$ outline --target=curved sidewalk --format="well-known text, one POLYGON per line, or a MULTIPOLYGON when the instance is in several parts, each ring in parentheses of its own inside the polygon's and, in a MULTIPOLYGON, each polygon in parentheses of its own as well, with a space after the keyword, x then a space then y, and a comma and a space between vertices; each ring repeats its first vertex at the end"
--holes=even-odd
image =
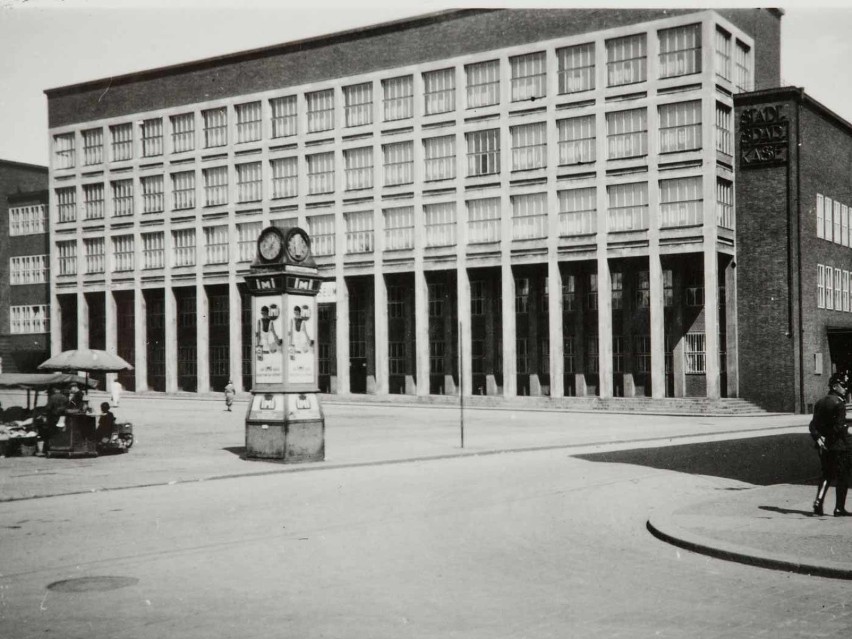
POLYGON ((816 486, 780 484, 765 487, 745 488, 735 492, 727 491, 712 500, 704 501, 666 513, 652 515, 647 522, 647 529, 661 540, 692 551, 726 560, 773 569, 840 579, 852 579, 852 517, 833 517, 834 491, 832 486, 826 501, 826 516, 816 517, 811 510, 816 486))

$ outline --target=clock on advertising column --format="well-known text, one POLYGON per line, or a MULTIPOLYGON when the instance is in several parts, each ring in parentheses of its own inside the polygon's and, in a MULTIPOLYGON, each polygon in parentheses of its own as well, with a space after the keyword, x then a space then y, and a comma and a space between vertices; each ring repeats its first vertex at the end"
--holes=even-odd
POLYGON ((285 229, 280 229, 276 227, 268 227, 260 233, 257 242, 258 263, 263 265, 282 264, 305 265, 311 262, 310 240, 306 232, 300 228, 296 227, 285 229))

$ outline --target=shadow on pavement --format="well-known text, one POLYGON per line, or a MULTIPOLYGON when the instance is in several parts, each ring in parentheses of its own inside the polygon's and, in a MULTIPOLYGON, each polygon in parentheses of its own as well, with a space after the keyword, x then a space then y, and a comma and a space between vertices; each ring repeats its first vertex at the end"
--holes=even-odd
POLYGON ((711 442, 578 455, 574 457, 594 462, 633 464, 680 472, 728 478, 756 485, 789 484, 812 484, 819 475, 819 463, 810 437, 807 433, 799 434, 788 434, 711 442))
POLYGON ((761 510, 783 514, 789 514, 802 515, 812 517, 817 516, 810 510, 799 510, 770 506, 759 506, 758 508, 761 510))
POLYGON ((245 446, 233 446, 231 447, 225 447, 222 449, 239 457, 244 457, 245 451, 245 446))

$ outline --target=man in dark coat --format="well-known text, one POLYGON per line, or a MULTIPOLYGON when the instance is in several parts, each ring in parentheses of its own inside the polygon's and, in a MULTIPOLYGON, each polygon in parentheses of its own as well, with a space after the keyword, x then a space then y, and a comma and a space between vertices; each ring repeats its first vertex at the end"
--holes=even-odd
POLYGON ((45 454, 49 451, 50 439, 55 432, 57 424, 60 418, 64 416, 68 405, 68 400, 58 387, 54 387, 48 400, 46 407, 47 428, 42 435, 43 443, 43 451, 45 454))
POLYGON ((810 432, 817 446, 821 467, 821 476, 813 508, 815 515, 823 515, 823 504, 831 481, 836 479, 836 503, 833 516, 851 516, 845 508, 845 503, 852 464, 852 448, 847 428, 845 400, 848 384, 845 374, 837 373, 832 375, 829 381, 829 393, 815 404, 813 418, 809 426, 810 432))

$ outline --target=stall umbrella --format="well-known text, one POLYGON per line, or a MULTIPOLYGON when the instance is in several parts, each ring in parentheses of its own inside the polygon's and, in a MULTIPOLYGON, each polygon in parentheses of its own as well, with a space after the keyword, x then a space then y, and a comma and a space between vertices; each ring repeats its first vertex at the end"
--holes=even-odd
POLYGON ((128 370, 133 370, 133 366, 119 356, 102 350, 84 348, 64 351, 50 358, 36 368, 43 370, 48 370, 72 372, 77 371, 84 372, 87 380, 86 387, 88 393, 88 373, 93 372, 118 372, 128 370))

